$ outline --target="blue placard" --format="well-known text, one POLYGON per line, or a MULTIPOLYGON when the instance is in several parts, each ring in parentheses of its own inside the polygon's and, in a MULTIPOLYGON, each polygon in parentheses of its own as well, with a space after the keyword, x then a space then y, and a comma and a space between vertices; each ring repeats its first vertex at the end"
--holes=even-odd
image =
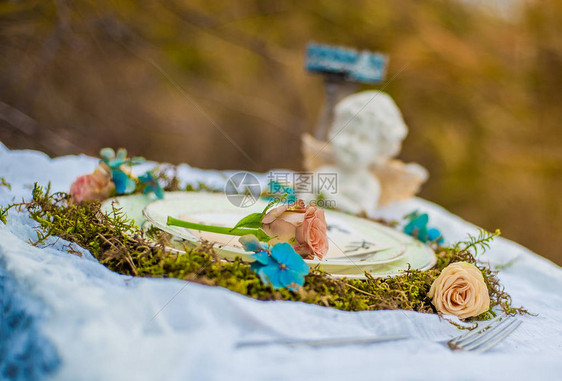
POLYGON ((383 54, 366 51, 359 51, 349 48, 315 44, 308 44, 306 63, 306 70, 313 72, 342 74, 345 79, 350 81, 370 83, 380 82, 385 79, 388 56, 383 54))

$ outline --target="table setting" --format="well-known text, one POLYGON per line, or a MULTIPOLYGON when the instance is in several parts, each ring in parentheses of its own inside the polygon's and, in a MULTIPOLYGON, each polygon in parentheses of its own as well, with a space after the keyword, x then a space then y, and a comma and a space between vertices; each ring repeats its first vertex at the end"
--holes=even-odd
POLYGON ((310 42, 306 51, 306 69, 324 80, 326 101, 314 135, 304 132, 284 143, 301 144, 302 170, 272 169, 266 172, 199 169, 184 163, 174 165, 147 160, 122 148, 102 147, 97 157, 82 155, 50 157, 39 151, 10 149, 0 143, 0 296, 3 302, 0 329, 0 378, 12 380, 215 379, 432 379, 555 379, 562 370, 562 268, 516 243, 501 237, 501 230, 487 231, 416 195, 430 175, 424 166, 398 159, 409 128, 393 98, 382 89, 358 91, 361 85, 379 84, 386 78, 387 54, 310 42))
MULTIPOLYGON (((114 187, 123 191, 99 201, 70 202, 77 179, 112 159, 103 150, 99 159, 82 155, 51 158, 37 151, 19 151, 0 146, 0 165, 4 186, 0 187, 3 222, 0 226, 0 262, 3 304, 2 337, 2 374, 9 379, 186 379, 222 379, 226 378, 275 379, 320 377, 328 379, 387 377, 394 379, 506 379, 553 378, 561 369, 562 270, 558 266, 512 241, 485 232, 431 202, 415 197, 394 201, 365 216, 317 207, 314 203, 282 202, 287 192, 276 198, 260 197, 247 209, 232 204, 221 189, 235 173, 196 169, 182 163, 173 169, 182 190, 168 191, 158 163, 123 158, 116 168, 127 176, 111 175, 114 187), (304 250, 298 241, 277 242, 268 216, 307 215, 308 207, 326 232, 327 248, 321 240, 304 250), (455 304, 440 296, 456 278, 467 282, 476 301, 455 316, 455 304), (474 264, 449 259, 441 250, 455 254, 460 242, 471 247, 474 264), (120 245, 146 251, 130 253, 130 259, 118 256, 120 245), (486 269, 496 272, 499 287, 481 282, 489 277, 486 269), (234 229, 252 230, 256 235, 230 235, 234 229), (191 228, 169 225, 169 218, 186 222, 191 228), (407 233, 414 224, 422 237, 407 233), (126 184, 132 179, 137 190, 126 184)), ((268 187, 270 174, 253 173, 264 189, 268 187)))
POLYGON ((218 2, 154 1, 85 2, 59 1, 48 2, 9 1, 2 5, 0 95, 0 381, 93 380, 558 380, 562 371, 562 202, 561 108, 562 6, 553 2, 406 1, 402 2, 288 2, 270 1, 218 2))

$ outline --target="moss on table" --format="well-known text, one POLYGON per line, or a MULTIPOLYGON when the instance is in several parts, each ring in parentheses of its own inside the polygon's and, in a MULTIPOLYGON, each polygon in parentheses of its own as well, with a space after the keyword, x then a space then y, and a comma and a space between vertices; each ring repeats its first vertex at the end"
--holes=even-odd
MULTIPOLYGON (((113 212, 106 214, 101 211, 100 202, 92 201, 76 204, 70 203, 67 193, 51 194, 49 190, 36 185, 32 192, 32 199, 29 203, 14 204, 0 211, 0 215, 7 215, 7 210, 14 207, 28 211, 31 217, 40 224, 37 241, 33 245, 44 245, 48 237, 59 237, 75 243, 88 250, 104 265, 111 270, 126 275, 146 277, 175 278, 211 286, 219 286, 259 300, 287 300, 304 302, 349 311, 399 309, 430 313, 436 312, 428 296, 431 284, 444 268, 452 262, 464 261, 474 264, 481 270, 490 292, 491 309, 477 319, 488 318, 493 315, 492 307, 498 306, 507 313, 524 312, 511 306, 511 299, 497 279, 495 271, 476 262, 477 251, 482 251, 499 232, 493 233, 481 232, 479 237, 472 237, 449 248, 436 247, 437 263, 433 269, 426 271, 412 270, 406 272, 404 276, 376 279, 367 274, 365 280, 353 279, 336 279, 318 269, 311 269, 303 287, 294 292, 287 289, 275 289, 263 283, 251 269, 249 264, 238 258, 233 261, 226 261, 218 257, 211 243, 204 242, 196 248, 185 247, 185 253, 175 253, 165 249, 170 236, 154 228, 145 233, 136 226, 118 209, 114 208, 113 212)), ((74 250, 68 249, 73 254, 80 254, 74 250)))

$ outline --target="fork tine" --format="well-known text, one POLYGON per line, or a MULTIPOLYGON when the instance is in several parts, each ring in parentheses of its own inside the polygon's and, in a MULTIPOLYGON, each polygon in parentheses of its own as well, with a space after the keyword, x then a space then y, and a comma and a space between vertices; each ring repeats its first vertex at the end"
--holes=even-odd
POLYGON ((481 344, 487 342, 491 338, 502 332, 505 327, 510 325, 513 321, 510 316, 507 319, 503 320, 497 324, 488 329, 483 331, 478 335, 469 340, 464 341, 458 344, 462 349, 467 350, 473 350, 481 344))
POLYGON ((470 331, 453 339, 448 342, 449 346, 456 347, 461 342, 471 342, 470 339, 476 337, 484 331, 493 327, 497 322, 506 317, 506 315, 500 315, 491 320, 487 321, 483 327, 479 325, 474 329, 470 331))
POLYGON ((499 324, 481 334, 474 340, 469 343, 464 343, 460 344, 461 348, 467 351, 472 351, 487 343, 491 340, 495 338, 500 335, 513 324, 517 323, 517 319, 506 319, 499 324))
POLYGON ((472 335, 462 338, 454 343, 455 346, 460 347, 465 350, 470 350, 472 347, 472 345, 480 340, 485 336, 491 335, 511 320, 511 316, 502 316, 503 319, 497 320, 488 324, 481 329, 475 330, 476 332, 472 335))
POLYGON ((517 328, 522 324, 522 320, 516 320, 507 326, 498 334, 493 337, 489 338, 483 342, 478 346, 471 351, 482 353, 490 349, 496 345, 504 339, 509 335, 517 328))

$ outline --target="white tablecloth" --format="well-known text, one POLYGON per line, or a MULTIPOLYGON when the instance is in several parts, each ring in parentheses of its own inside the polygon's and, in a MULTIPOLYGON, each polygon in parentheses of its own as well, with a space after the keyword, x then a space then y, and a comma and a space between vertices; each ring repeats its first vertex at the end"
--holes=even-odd
MULTIPOLYGON (((26 214, 11 211, 7 226, 0 223, 0 294, 3 303, 0 331, 0 370, 5 377, 25 374, 40 377, 44 375, 66 380, 239 379, 409 379, 559 379, 562 372, 562 270, 551 262, 510 241, 498 238, 482 259, 495 265, 511 263, 499 276, 516 305, 522 305, 538 316, 522 316, 522 326, 504 342, 486 354, 457 353, 436 342, 460 334, 454 326, 435 315, 401 311, 347 312, 302 303, 257 301, 218 287, 209 287, 173 279, 146 279, 120 275, 108 270, 83 249, 83 257, 68 253, 69 243, 59 239, 51 239, 46 246, 34 247, 27 242, 36 239, 35 224, 26 214), (270 347, 235 349, 237 340, 296 337, 311 338, 368 335, 406 334, 410 340, 370 345, 323 348, 298 348, 270 347)), ((13 188, 0 187, 0 205, 4 205, 29 197, 34 182, 45 185, 51 180, 53 191, 67 191, 72 181, 79 175, 91 172, 98 162, 94 157, 70 156, 52 159, 36 151, 11 151, 0 144, 0 174, 13 188)), ((475 227, 434 204, 420 199, 414 199, 379 211, 379 215, 398 219, 415 208, 429 213, 431 225, 440 228, 450 243, 475 232, 475 227)), ((224 183, 226 177, 219 172, 198 170, 183 164, 178 170, 184 182, 204 181, 217 187, 224 183)))

